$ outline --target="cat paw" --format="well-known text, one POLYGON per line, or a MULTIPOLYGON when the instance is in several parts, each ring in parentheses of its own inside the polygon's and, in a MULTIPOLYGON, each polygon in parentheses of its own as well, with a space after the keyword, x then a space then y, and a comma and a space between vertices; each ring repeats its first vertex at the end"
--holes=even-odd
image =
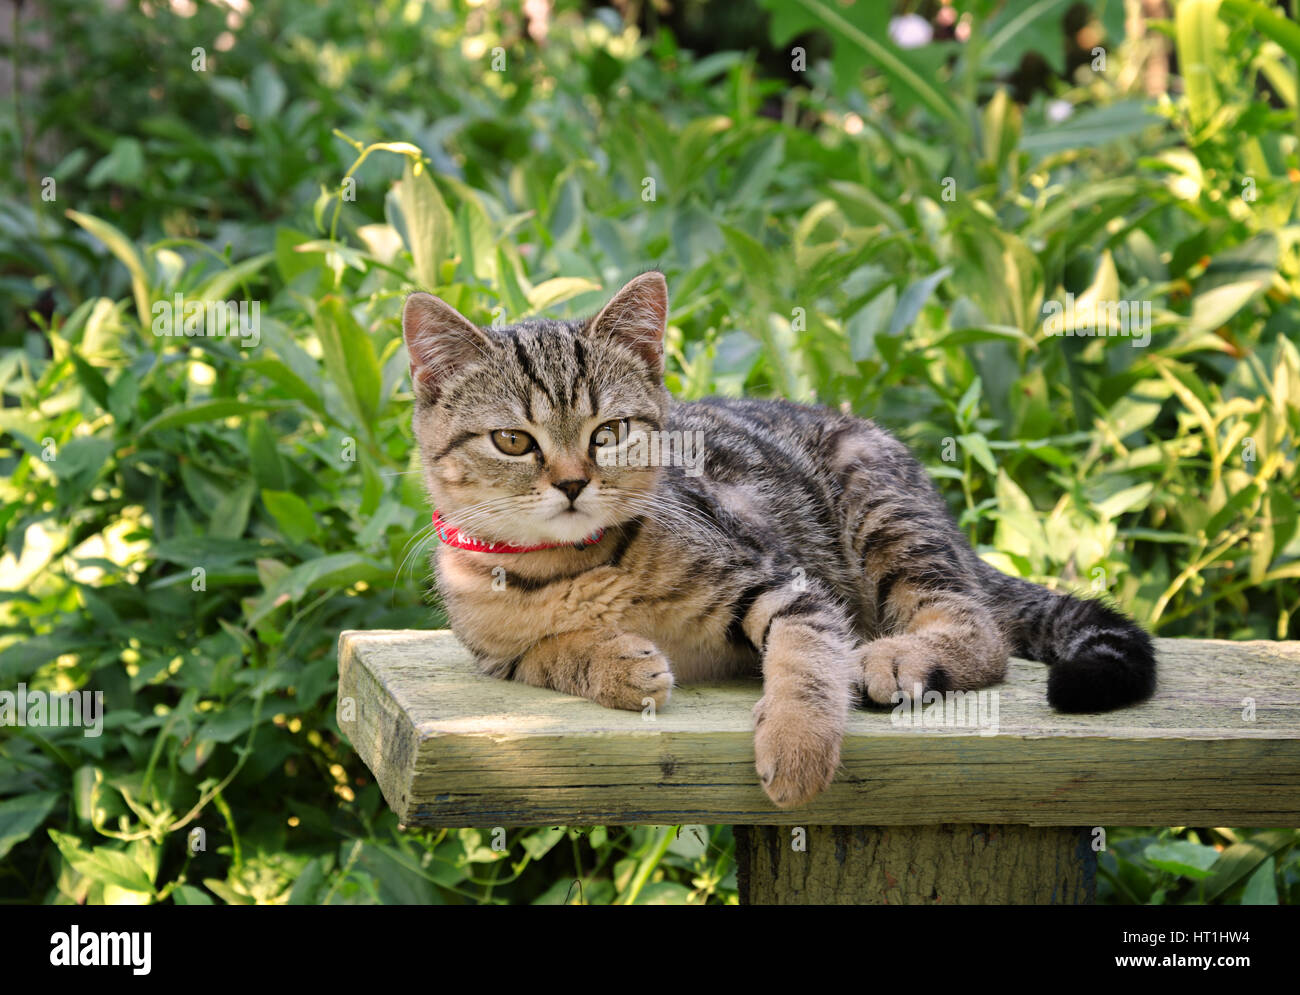
POLYGON ((754 707, 756 768, 763 790, 777 807, 788 808, 808 802, 829 785, 839 764, 842 731, 830 718, 798 702, 775 700, 765 694, 754 707))
POLYGON ((933 653, 933 648, 923 640, 905 636, 876 639, 862 648, 860 684, 867 698, 878 704, 896 704, 896 694, 901 691, 910 696, 916 695, 918 686, 921 692, 950 690, 949 676, 933 653))
POLYGON ((651 641, 632 634, 620 634, 601 644, 593 670, 599 676, 595 700, 606 707, 641 711, 651 700, 656 709, 664 707, 669 700, 674 681, 670 665, 666 658, 651 641))

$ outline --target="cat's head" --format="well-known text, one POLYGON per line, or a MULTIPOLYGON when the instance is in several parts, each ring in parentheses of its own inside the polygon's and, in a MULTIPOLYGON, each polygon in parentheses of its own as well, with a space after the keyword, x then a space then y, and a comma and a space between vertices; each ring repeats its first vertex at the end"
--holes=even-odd
POLYGON ((633 430, 656 431, 663 427, 669 399, 663 383, 663 344, 668 302, 664 275, 651 271, 629 281, 593 319, 567 321, 531 320, 507 327, 478 327, 445 302, 427 293, 413 293, 404 304, 403 327, 415 399, 414 428, 429 496, 445 522, 477 538, 519 545, 578 542, 594 531, 624 522, 649 510, 659 470, 609 458, 619 440, 633 430))

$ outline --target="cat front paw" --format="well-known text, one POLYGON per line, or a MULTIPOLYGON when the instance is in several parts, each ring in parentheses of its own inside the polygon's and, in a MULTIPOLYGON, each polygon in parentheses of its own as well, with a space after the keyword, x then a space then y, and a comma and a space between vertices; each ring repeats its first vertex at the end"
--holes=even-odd
POLYGON ((594 700, 606 707, 640 711, 651 701, 656 709, 666 706, 675 680, 668 660, 651 641, 632 634, 620 634, 600 644, 599 652, 593 663, 593 673, 596 677, 594 700))
POLYGON ((839 763, 842 731, 830 717, 796 701, 784 701, 765 694, 754 707, 756 768, 763 790, 778 807, 787 808, 806 803, 830 785, 839 763))
POLYGON ((916 694, 918 688, 923 692, 932 690, 943 691, 950 689, 948 675, 940 661, 936 659, 932 646, 923 639, 915 636, 898 636, 878 639, 864 645, 861 650, 860 665, 860 685, 867 698, 879 705, 897 704, 896 694, 901 691, 910 696, 916 694))

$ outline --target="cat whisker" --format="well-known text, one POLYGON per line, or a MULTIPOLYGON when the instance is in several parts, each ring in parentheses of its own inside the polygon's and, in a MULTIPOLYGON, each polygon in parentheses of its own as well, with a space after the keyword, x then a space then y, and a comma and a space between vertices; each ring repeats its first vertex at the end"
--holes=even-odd
POLYGON ((404 547, 404 554, 396 575, 396 582, 401 582, 408 564, 423 551, 427 550, 429 541, 434 537, 434 527, 431 521, 414 534, 407 542, 404 547))

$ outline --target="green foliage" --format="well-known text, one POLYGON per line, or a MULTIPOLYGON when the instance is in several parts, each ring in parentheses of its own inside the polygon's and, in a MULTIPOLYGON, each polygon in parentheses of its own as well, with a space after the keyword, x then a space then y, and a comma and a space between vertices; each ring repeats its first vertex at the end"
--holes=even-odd
MULTIPOLYGON (((105 14, 54 1, 58 57, 23 48, 45 82, 0 140, 16 170, 0 215, 1 394, 0 688, 103 691, 107 717, 101 738, 74 728, 6 729, 0 742, 0 896, 26 902, 734 902, 733 845, 727 827, 512 830, 495 850, 490 829, 419 832, 399 828, 334 720, 337 632, 349 628, 431 627, 446 620, 421 602, 430 537, 408 423, 410 398, 396 317, 405 291, 431 289, 478 321, 594 311, 611 285, 654 264, 672 287, 669 387, 681 397, 747 392, 846 406, 899 432, 931 469, 975 544, 998 567, 1052 586, 1108 592, 1162 635, 1279 639, 1297 636, 1300 397, 1294 25, 1250 2, 1180 3, 1165 30, 1200 76, 1179 96, 1137 93, 1141 44, 1122 45, 1110 10, 1107 68, 1059 84, 1072 116, 1057 122, 1043 98, 1018 106, 997 81, 1032 46, 1060 47, 1060 4, 957 4, 974 28, 968 42, 900 50, 879 16, 815 0, 765 0, 778 43, 809 27, 826 29, 834 54, 795 88, 758 76, 751 57, 727 51, 703 58, 562 3, 541 46, 496 5, 269 2, 241 27, 229 52, 210 47, 225 25, 215 5, 184 19, 162 5, 105 14), (1042 308, 1072 294, 1077 304, 1150 303, 1149 343, 1128 335, 1049 335, 1042 308), (181 338, 156 334, 175 299, 258 303, 257 336, 181 338), (140 50, 159 53, 150 86, 136 76, 140 50)), ((1296 837, 1218 829, 1115 836, 1103 860, 1102 897, 1114 901, 1297 901, 1296 837)))
POLYGON ((1191 904, 1224 903, 1251 905, 1298 904, 1300 895, 1300 831, 1291 829, 1258 831, 1172 829, 1166 830, 1114 830, 1108 847, 1099 857, 1098 901, 1117 904, 1191 904))

